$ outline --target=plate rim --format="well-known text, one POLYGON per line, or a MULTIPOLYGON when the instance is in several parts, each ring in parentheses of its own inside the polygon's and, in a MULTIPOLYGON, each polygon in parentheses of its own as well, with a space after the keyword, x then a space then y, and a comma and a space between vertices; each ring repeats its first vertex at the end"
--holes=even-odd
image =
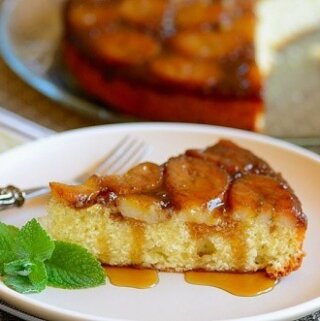
POLYGON ((238 135, 237 138, 243 138, 252 141, 257 141, 268 145, 272 145, 288 151, 300 154, 320 163, 320 155, 313 151, 300 146, 280 137, 269 136, 269 135, 257 132, 253 132, 241 129, 221 126, 206 124, 175 122, 163 122, 159 121, 157 122, 147 121, 145 122, 129 122, 105 124, 84 127, 71 129, 61 132, 56 132, 52 135, 41 138, 13 148, 1 154, 0 159, 4 156, 17 150, 27 148, 31 144, 42 144, 42 140, 60 139, 61 136, 66 136, 77 135, 78 132, 83 133, 93 131, 105 131, 120 130, 129 127, 138 130, 140 127, 144 129, 162 129, 168 127, 172 130, 182 131, 188 129, 195 130, 199 132, 204 132, 208 131, 219 132, 228 136, 238 135))
MULTIPOLYGON (((60 133, 50 136, 19 146, 0 155, 0 162, 4 159, 13 157, 15 153, 21 153, 26 149, 35 148, 30 145, 42 145, 49 141, 58 141, 66 137, 71 136, 86 135, 87 133, 104 132, 107 134, 125 130, 129 131, 133 129, 138 132, 146 130, 148 131, 169 129, 179 132, 187 131, 208 134, 212 133, 217 136, 232 136, 241 139, 246 139, 255 142, 269 145, 280 148, 281 150, 290 151, 317 162, 320 166, 320 156, 315 153, 281 140, 261 134, 249 132, 243 130, 209 125, 178 123, 157 123, 150 122, 146 123, 134 123, 116 124, 95 126, 76 129, 60 133)), ((68 320, 80 320, 113 321, 124 321, 128 319, 116 319, 97 316, 92 319, 93 315, 75 312, 63 308, 55 307, 47 303, 42 302, 16 292, 8 288, 2 283, 0 283, 0 295, 6 301, 30 313, 36 308, 41 316, 46 313, 55 314, 61 317, 68 318, 68 320)), ((320 308, 320 297, 318 297, 296 305, 276 311, 253 316, 229 319, 223 321, 255 321, 259 320, 263 321, 286 320, 290 320, 290 318, 300 318, 316 311, 320 308)))

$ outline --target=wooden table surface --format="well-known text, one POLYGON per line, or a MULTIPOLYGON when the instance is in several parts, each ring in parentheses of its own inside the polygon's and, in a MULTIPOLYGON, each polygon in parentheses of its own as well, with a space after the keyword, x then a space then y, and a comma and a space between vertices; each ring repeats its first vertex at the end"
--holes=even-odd
POLYGON ((11 71, 0 56, 0 106, 24 117, 56 131, 62 131, 70 129, 94 125, 98 124, 98 121, 91 120, 86 117, 82 116, 78 113, 67 108, 57 103, 52 101, 32 88, 11 71))

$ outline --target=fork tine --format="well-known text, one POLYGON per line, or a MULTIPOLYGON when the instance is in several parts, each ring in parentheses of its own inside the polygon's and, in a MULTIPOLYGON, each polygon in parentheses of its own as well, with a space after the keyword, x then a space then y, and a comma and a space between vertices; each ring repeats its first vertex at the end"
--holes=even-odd
POLYGON ((96 165, 92 167, 83 174, 81 176, 77 177, 77 181, 83 181, 93 174, 95 173, 101 175, 108 173, 118 173, 123 172, 131 167, 135 164, 140 160, 147 154, 148 150, 148 145, 141 141, 137 139, 129 137, 129 135, 127 135, 119 141, 119 143, 114 146, 103 159, 100 160, 96 165))
POLYGON ((74 181, 79 182, 81 182, 85 180, 91 175, 95 173, 99 173, 106 169, 105 168, 109 167, 107 164, 114 161, 112 161, 115 156, 117 156, 128 143, 130 139, 129 135, 126 135, 104 156, 96 163, 84 172, 82 173, 74 179, 74 181))
POLYGON ((147 146, 143 142, 135 141, 135 145, 132 147, 135 147, 130 150, 130 152, 125 154, 126 157, 121 159, 121 162, 115 163, 116 167, 113 167, 112 170, 113 172, 118 173, 124 172, 124 171, 129 169, 146 155, 147 151, 147 146))
POLYGON ((125 145, 122 145, 105 163, 99 169, 99 173, 104 173, 102 172, 108 171, 112 173, 115 172, 114 168, 118 163, 123 161, 122 158, 126 156, 128 154, 130 154, 132 149, 135 148, 136 140, 131 138, 127 138, 129 139, 125 142, 125 145))
MULTIPOLYGON (((101 173, 103 169, 119 173, 120 170, 128 169, 144 157, 148 151, 149 153, 149 146, 143 142, 136 139, 131 139, 127 134, 101 159, 93 166, 92 166, 77 177, 73 179, 73 183, 82 183, 89 177, 96 172, 97 173, 101 173)), ((13 186, 8 186, 1 190, 5 191, 5 196, 0 197, 0 211, 15 206, 21 206, 25 200, 31 199, 49 193, 50 189, 49 186, 33 188, 25 190, 21 190, 13 186), (10 187, 11 189, 9 194, 5 190, 10 187), (14 195, 11 191, 14 190, 14 195)))
MULTIPOLYGON (((133 156, 129 162, 127 162, 127 169, 131 168, 132 167, 136 164, 145 156, 150 152, 149 146, 145 144, 143 144, 142 148, 136 152, 134 156, 133 156)), ((122 168, 118 170, 124 171, 124 168, 122 168)))

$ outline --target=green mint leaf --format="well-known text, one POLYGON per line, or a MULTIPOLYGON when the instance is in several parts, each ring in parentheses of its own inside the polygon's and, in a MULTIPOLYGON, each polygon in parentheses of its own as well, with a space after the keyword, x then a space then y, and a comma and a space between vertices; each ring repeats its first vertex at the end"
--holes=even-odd
POLYGON ((41 292, 44 288, 41 286, 36 285, 32 284, 28 277, 17 275, 15 276, 7 275, 3 277, 3 281, 5 285, 12 289, 16 291, 24 294, 33 293, 37 293, 41 292))
POLYGON ((26 258, 43 261, 49 259, 53 253, 54 247, 54 242, 47 233, 41 226, 36 219, 33 219, 23 226, 19 233, 18 237, 17 246, 17 254, 19 258, 26 258))
POLYGON ((93 287, 104 284, 105 282, 105 275, 100 263, 97 259, 84 248, 78 245, 59 241, 55 241, 55 249, 50 259, 45 262, 48 275, 48 285, 55 287, 70 289, 75 289, 93 287))
POLYGON ((36 260, 31 263, 33 263, 32 267, 31 272, 29 275, 29 279, 32 284, 37 287, 40 293, 40 291, 44 290, 47 285, 48 281, 48 277, 47 272, 45 265, 42 261, 36 260))
POLYGON ((45 266, 43 262, 38 260, 21 259, 8 263, 4 265, 4 270, 5 274, 4 279, 4 283, 8 286, 19 292, 24 293, 36 293, 40 292, 46 288, 47 282, 47 274, 45 266))
POLYGON ((32 267, 32 262, 28 259, 19 259, 21 260, 17 260, 4 264, 4 273, 7 275, 15 276, 18 275, 23 276, 27 276, 31 273, 32 267))
POLYGON ((16 253, 15 248, 17 237, 18 237, 19 229, 13 226, 7 225, 3 223, 0 223, 0 275, 2 275, 3 274, 4 264, 11 261, 16 259, 16 253))

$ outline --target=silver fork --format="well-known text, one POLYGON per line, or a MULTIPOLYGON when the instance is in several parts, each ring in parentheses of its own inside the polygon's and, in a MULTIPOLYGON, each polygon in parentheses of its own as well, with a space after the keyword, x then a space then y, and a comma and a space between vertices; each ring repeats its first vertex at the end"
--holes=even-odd
MULTIPOLYGON (((150 150, 147 144, 135 138, 126 136, 118 142, 104 157, 81 173, 81 174, 72 179, 72 183, 81 183, 94 174, 102 175, 106 173, 111 173, 118 174, 127 170, 143 158, 150 150)), ((50 190, 49 186, 44 186, 21 190, 17 186, 9 185, 3 188, 0 188, 0 211, 14 207, 20 207, 28 200, 44 195, 48 194, 50 190)))

